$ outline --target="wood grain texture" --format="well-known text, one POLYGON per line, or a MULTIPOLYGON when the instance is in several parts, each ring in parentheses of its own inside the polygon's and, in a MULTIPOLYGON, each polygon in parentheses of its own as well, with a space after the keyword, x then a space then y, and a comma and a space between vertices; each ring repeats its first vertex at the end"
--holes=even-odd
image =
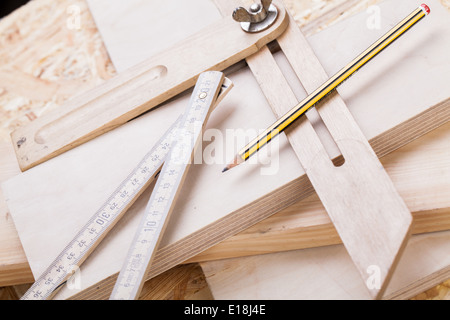
MULTIPOLYGON (((28 283, 34 280, 22 247, 12 218, 10 214, 1 190, 0 191, 0 262, 0 285, 4 286, 28 283)), ((0 153, 1 157, 0 166, 0 182, 4 181, 20 173, 11 144, 0 140, 0 153)))
POLYGON ((150 280, 145 283, 139 300, 211 300, 213 299, 201 267, 197 264, 188 264, 175 267, 150 280))
MULTIPOLYGON (((74 94, 83 92, 109 79, 115 72, 84 0, 72 1, 71 5, 80 7, 81 29, 69 29, 66 24, 69 17, 67 10, 67 3, 59 3, 49 0, 40 0, 31 2, 3 18, 0 23, 0 37, 2 45, 0 49, 0 137, 1 145, 0 176, 2 181, 20 172, 10 141, 10 132, 16 128, 28 124, 45 113, 56 108, 74 94)), ((31 283, 34 279, 12 219, 2 196, 1 201, 0 236, 1 240, 0 251, 0 285, 31 283)))
MULTIPOLYGON (((55 17, 56 22, 52 22, 48 27, 58 30, 63 36, 59 38, 55 37, 47 39, 47 43, 42 39, 39 41, 33 41, 33 45, 27 47, 31 50, 26 51, 22 50, 21 43, 27 40, 22 38, 22 42, 17 43, 17 50, 11 50, 10 47, 5 47, 2 57, 13 52, 25 52, 24 56, 32 51, 37 54, 30 54, 27 58, 21 59, 22 63, 17 65, 15 71, 22 67, 28 72, 28 66, 33 64, 36 58, 41 56, 41 53, 45 51, 45 46, 36 47, 35 43, 46 44, 51 48, 55 41, 60 41, 57 39, 66 39, 64 34, 68 34, 67 39, 76 40, 67 44, 64 48, 66 51, 62 50, 55 52, 51 55, 39 61, 39 70, 42 71, 42 75, 38 75, 37 79, 42 76, 46 81, 47 86, 54 81, 59 85, 64 83, 65 87, 61 87, 65 93, 65 95, 72 94, 83 85, 87 87, 92 86, 93 81, 98 81, 96 77, 103 79, 100 77, 107 77, 108 70, 112 70, 112 68, 108 67, 109 63, 106 56, 102 50, 98 52, 86 54, 79 54, 85 48, 83 45, 89 42, 81 42, 81 44, 77 44, 77 40, 94 39, 97 44, 91 45, 89 49, 94 48, 96 50, 102 46, 97 47, 100 42, 98 36, 95 32, 95 26, 91 26, 90 18, 87 10, 83 9, 82 14, 83 29, 76 34, 77 36, 71 37, 72 33, 63 27, 58 27, 64 25, 66 17, 64 13, 65 5, 51 6, 45 10, 37 10, 35 9, 45 7, 46 3, 51 1, 41 1, 33 1, 33 6, 27 5, 22 12, 24 17, 27 13, 33 13, 33 18, 39 26, 33 29, 43 35, 46 32, 41 27, 40 21, 48 19, 49 13, 55 11, 60 14, 53 14, 50 16, 55 17), (77 57, 96 58, 95 63, 90 63, 82 64, 86 61, 78 59, 78 62, 68 66, 80 67, 81 68, 75 69, 76 73, 72 82, 65 82, 61 79, 55 81, 57 75, 51 74, 52 72, 71 71, 63 69, 68 65, 62 63, 67 56, 72 57, 77 57), (41 16, 36 16, 34 12, 41 12, 41 16), (52 62, 48 64, 42 63, 50 61, 52 62), (89 77, 93 77, 92 81, 89 77), (77 79, 84 79, 79 81, 77 79)), ((24 33, 23 26, 33 20, 29 17, 22 22, 19 22, 25 18, 19 17, 13 19, 9 19, 8 23, 12 21, 19 21, 18 26, 9 30, 16 30, 21 29, 20 34, 23 38, 24 33)), ((390 132, 394 137, 401 133, 407 143, 407 137, 416 133, 408 128, 397 128, 400 130, 391 130, 390 132)), ((381 153, 389 151, 382 151, 382 145, 385 144, 389 146, 391 142, 386 136, 379 136, 378 142, 381 153)), ((27 122, 31 120, 33 116, 32 111, 28 117, 26 110, 17 112, 21 117, 19 121, 27 122)), ((17 102, 18 100, 8 92, 7 95, 3 94, 2 98, 9 102, 17 102)), ((438 117, 433 117, 431 113, 423 129, 429 130, 428 125, 434 121, 439 120, 438 117)), ((416 124, 412 128, 419 132, 418 135, 424 134, 421 127, 416 124)), ((32 100, 30 110, 36 110, 40 105, 32 100)), ((422 118, 415 118, 416 123, 420 123, 422 118)), ((3 20, 1 26, 7 25, 6 20, 3 20)), ((76 1, 83 7, 84 1, 76 1)), ((12 39, 16 39, 20 36, 16 34, 12 39)), ((28 90, 27 94, 33 93, 33 90, 28 90)), ((363 117, 358 117, 360 121, 364 121, 363 117)), ((55 107, 55 103, 53 101, 50 105, 55 107)), ((50 95, 47 99, 54 99, 50 95)), ((13 124, 19 122, 14 119, 13 124)), ((58 31, 53 33, 58 35, 58 31)), ((395 144, 396 140, 391 141, 395 144)))
MULTIPOLYGON (((182 210, 183 214, 178 216, 181 225, 185 228, 199 228, 198 231, 188 236, 181 236, 176 234, 179 230, 177 225, 172 226, 171 232, 167 234, 167 238, 165 244, 171 244, 162 248, 158 264, 155 264, 154 274, 148 276, 153 276, 164 271, 197 254, 208 247, 242 230, 272 214, 276 211, 288 206, 299 200, 298 196, 303 196, 305 192, 312 192, 306 181, 301 179, 296 180, 292 177, 294 170, 299 170, 298 166, 298 162, 291 162, 296 159, 289 153, 283 153, 286 155, 280 155, 280 160, 284 165, 280 169, 279 175, 276 176, 278 183, 280 178, 287 179, 285 184, 279 188, 278 193, 273 194, 277 197, 278 203, 265 198, 266 202, 256 202, 266 191, 260 189, 261 195, 254 195, 254 202, 242 199, 251 204, 244 207, 238 203, 223 203, 212 210, 205 209, 208 214, 202 215, 202 226, 193 226, 187 223, 190 219, 186 212, 196 213, 188 210, 182 210), (225 205, 236 205, 237 209, 244 208, 238 212, 231 209, 225 205), (288 184, 287 181, 295 181, 295 184, 288 184), (184 240, 172 242, 178 238, 184 240), (233 211, 233 215, 226 215, 233 211), (224 218, 219 218, 222 214, 224 218), (218 216, 211 216, 214 214, 218 216)), ((113 152, 114 150, 105 144, 106 138, 102 137, 102 140, 95 139, 72 152, 61 156, 52 160, 50 165, 48 162, 22 175, 21 179, 34 176, 36 174, 35 178, 40 180, 39 175, 43 174, 48 177, 48 174, 43 172, 51 169, 51 175, 59 176, 57 186, 61 187, 58 183, 65 182, 70 184, 69 188, 74 188, 79 191, 92 195, 92 190, 85 189, 86 183, 83 178, 84 174, 73 172, 65 172, 64 168, 67 164, 67 159, 71 158, 71 160, 92 168, 96 168, 96 175, 103 178, 99 180, 90 176, 90 183, 87 185, 91 188, 97 188, 107 195, 107 188, 115 185, 114 182, 104 180, 105 174, 97 170, 104 170, 109 171, 117 165, 125 169, 128 166, 132 166, 135 160, 131 159, 132 153, 126 151, 126 158, 118 159, 116 156, 115 161, 129 161, 128 164, 109 163, 112 167, 100 167, 95 163, 98 161, 102 162, 103 157, 99 155, 107 150, 113 152), (78 187, 72 178, 62 178, 67 174, 74 174, 76 179, 81 178, 78 187), (60 161, 61 172, 56 173, 57 166, 54 165, 60 161), (101 143, 102 149, 96 146, 97 143, 101 143), (96 154, 100 157, 95 160, 94 154, 96 154), (80 151, 86 156, 81 156, 80 151), (84 161, 79 160, 86 157, 84 161), (95 186, 96 183, 101 185, 95 186)), ((233 93, 226 102, 228 109, 225 105, 218 111, 226 113, 218 113, 212 116, 216 119, 221 119, 212 123, 215 128, 241 128, 246 126, 253 127, 263 127, 272 121, 274 115, 270 116, 270 108, 264 109, 265 102, 257 96, 250 96, 246 93, 257 87, 246 87, 255 85, 250 77, 245 76, 241 71, 233 75, 233 81, 236 80, 236 86, 233 93), (262 122, 260 124, 256 123, 247 123, 251 117, 244 114, 254 114, 252 107, 259 111, 261 118, 255 119, 262 122), (237 113, 229 112, 224 112, 227 110, 232 111, 229 107, 241 104, 248 106, 237 113), (246 119, 245 123, 238 122, 243 118, 246 119)), ((170 123, 170 119, 167 112, 177 114, 176 105, 183 102, 176 101, 162 108, 152 111, 152 113, 116 130, 109 133, 111 135, 108 139, 112 145, 119 143, 124 146, 133 147, 129 142, 135 143, 134 148, 141 150, 143 141, 136 141, 131 137, 140 136, 145 136, 145 126, 134 125, 150 121, 164 127, 164 122, 170 123), (127 138, 125 134, 127 130, 132 130, 127 138), (144 130, 141 132, 132 132, 135 130, 144 130)), ((202 166, 203 171, 205 169, 210 173, 200 171, 200 168, 196 168, 194 175, 196 179, 196 184, 192 186, 192 191, 186 195, 185 199, 191 201, 196 201, 196 204, 187 204, 183 208, 188 208, 193 205, 199 210, 204 205, 208 203, 220 203, 211 200, 212 194, 207 194, 209 201, 204 201, 198 197, 203 193, 196 192, 197 188, 204 189, 200 186, 204 185, 208 189, 210 174, 214 175, 214 172, 220 172, 222 167, 220 164, 216 166, 202 166), (191 197, 195 194, 195 199, 191 197)), ((108 291, 113 282, 114 277, 109 276, 100 280, 90 280, 86 277, 86 281, 93 281, 97 284, 88 289, 84 290, 82 294, 74 296, 89 298, 108 295, 108 291)), ((85 273, 94 277, 100 276, 89 270, 108 270, 108 268, 114 268, 114 264, 109 262, 99 254, 97 257, 92 256, 89 263, 84 266, 85 273), (107 269, 98 268, 95 261, 107 264, 107 269)), ((108 240, 113 242, 109 242, 109 248, 105 243, 100 250, 96 251, 97 255, 101 252, 107 256, 109 255, 108 251, 114 247, 114 255, 117 256, 118 250, 117 241, 122 242, 116 233, 108 240)), ((420 102, 420 108, 412 110, 409 104, 395 120, 401 122, 408 118, 408 114, 419 112, 428 109, 424 102, 420 102)), ((62 201, 57 205, 52 198, 52 192, 47 189, 45 198, 41 196, 35 198, 45 202, 46 197, 56 205, 67 209, 67 201, 71 201, 73 205, 73 199, 62 201)), ((74 229, 74 222, 73 218, 65 219, 61 214, 71 214, 68 210, 58 210, 58 219, 63 219, 60 221, 72 221, 68 226, 67 232, 74 229)), ((82 213, 89 214, 92 210, 85 208, 70 207, 76 213, 77 219, 83 220, 82 213)), ((377 103, 377 99, 376 91, 365 90, 364 94, 372 93, 371 97, 366 99, 372 103, 377 103)), ((270 187, 266 181, 271 177, 264 177, 265 184, 260 182, 249 181, 252 185, 256 184, 262 187, 270 187)), ((368 127, 364 128, 370 132, 382 131, 387 129, 373 128, 368 128, 375 123, 368 121, 368 127)), ((364 119, 364 114, 368 110, 362 110, 354 105, 353 111, 357 113, 360 112, 360 119, 364 119)), ((363 69, 359 75, 365 74, 366 78, 365 81, 359 81, 358 85, 371 80, 371 73, 363 73, 363 69)), ((90 197, 93 202, 89 203, 86 202, 82 204, 95 207, 95 201, 101 201, 99 196, 97 200, 90 197)), ((54 253, 49 252, 48 261, 60 250, 54 246, 54 253)), ((136 207, 136 211, 131 211, 129 218, 135 217, 140 210, 136 207)), ((38 260, 42 259, 41 250, 36 250, 35 253, 38 260)), ((36 265, 38 269, 45 266, 45 262, 40 262, 36 265)), ((61 230, 63 237, 71 237, 70 234, 61 230)), ((239 173, 242 177, 248 176, 245 170, 239 173)), ((413 66, 422 67, 419 59, 413 66)), ((183 234, 190 234, 191 230, 181 230, 183 234)), ((125 229, 118 228, 118 232, 125 234, 125 229)), ((129 220, 122 223, 128 223, 129 228, 133 228, 129 220)), ((376 122, 377 125, 386 125, 386 122, 376 122)), ((244 190, 250 190, 244 185, 239 185, 244 190)), ((26 254, 31 258, 33 249, 26 254)), ((18 205, 27 205, 22 201, 18 201, 18 205)), ((385 105, 386 108, 392 109, 392 105, 385 105)), ((23 233, 32 236, 32 233, 22 231, 23 233)), ((438 119, 442 115, 438 113, 435 118, 438 119)), ((77 168, 84 172, 87 168, 77 168)), ((233 190, 236 190, 236 186, 233 182, 233 190)), ((116 262, 120 263, 120 257, 118 257, 116 262)), ((23 184, 17 180, 18 186, 23 184)), ((146 141, 150 146, 152 141, 146 141)), ((140 154, 135 154, 137 160, 140 154)), ((298 178, 303 175, 299 172, 298 178)), ((283 149, 283 152, 288 152, 288 150, 283 149)), ((222 186, 226 186, 222 183, 218 184, 222 186)), ((30 206, 28 209, 34 210, 30 206)), ((51 247, 46 246, 47 250, 51 247)), ((381 112, 381 108, 377 110, 381 112)))
POLYGON ((174 137, 176 143, 172 143, 172 148, 168 153, 166 161, 162 166, 153 191, 141 221, 136 231, 112 294, 109 300, 137 300, 153 263, 156 253, 182 189, 184 185, 188 171, 194 164, 195 155, 201 147, 204 129, 212 112, 224 97, 219 95, 224 85, 230 90, 233 85, 231 81, 225 78, 223 72, 209 71, 201 73, 190 99, 179 127, 179 133, 174 137), (134 279, 129 281, 130 277, 134 279))
MULTIPOLYGON (((450 171, 448 165, 450 161, 450 151, 447 147, 450 136, 450 125, 448 123, 417 140, 382 158, 382 163, 414 217, 413 234, 446 230, 450 229, 450 206, 448 194, 450 194, 450 171)), ((337 244, 341 243, 341 239, 336 231, 319 198, 315 194, 301 201, 205 251, 190 260, 190 262, 223 259, 235 257, 262 254, 337 244)))
MULTIPOLYGON (((297 47, 294 51, 295 45, 292 45, 292 41, 290 41, 286 48, 289 53, 292 48, 292 52, 291 59, 293 60, 295 59, 295 55, 298 55, 299 51, 301 51, 302 47, 300 46, 297 47)), ((305 70, 307 74, 308 72, 308 68, 311 67, 311 64, 305 64, 305 67, 307 68, 299 68, 298 71, 299 71, 298 74, 299 76, 305 73, 305 70)), ((289 32, 289 28, 288 31, 281 37, 279 41, 283 38, 288 37, 289 32)), ((285 85, 280 85, 280 87, 276 89, 280 92, 280 88, 285 86, 288 84, 283 84, 285 85)), ((405 243, 404 242, 399 244, 401 245, 399 246, 404 247, 405 243)), ((296 61, 290 61, 295 64, 295 62, 297 61, 301 61, 301 59, 297 59, 296 61)), ((322 169, 320 173, 318 171, 318 174, 322 173, 323 175, 323 168, 320 169, 322 169)), ((266 83, 268 78, 266 77, 267 78, 259 82, 261 82, 265 80, 266 83)), ((275 100, 274 103, 276 103, 276 99, 280 99, 275 96, 275 100)), ((307 144, 306 140, 302 145, 307 145, 307 144)), ((319 84, 320 86, 320 82, 319 82, 317 83, 316 84, 316 88, 319 84)), ((313 90, 315 87, 310 87, 310 90, 313 90)), ((315 156, 313 160, 312 158, 311 161, 314 160, 316 160, 315 156)), ((328 120, 332 120, 331 116, 328 120)), ((250 64, 249 62, 250 67, 252 66, 251 62, 250 64)), ((257 74, 257 77, 261 75, 259 74, 257 74)), ((296 67, 294 64, 294 70, 296 67)), ((269 95, 269 101, 271 97, 269 95)), ((326 115, 325 114, 325 118, 324 121, 326 119, 326 115)), ((351 241, 353 240, 351 239, 347 239, 351 241)), ((397 260, 398 258, 399 257, 394 258, 397 260)), ((267 57, 266 59, 266 64, 267 62, 267 57)), ((311 70, 311 74, 312 72, 314 70, 311 70)), ((338 133, 336 130, 335 133, 338 133)), ((317 150, 314 154, 317 152, 318 152, 317 150)), ((369 230, 366 231, 370 232, 369 230)), ((268 86, 269 88, 271 87, 269 86, 268 86)), ((405 232, 408 233, 408 231, 405 232)), ((250 59, 252 58, 251 56, 250 59)), ((360 239, 362 238, 357 238, 360 239)))
MULTIPOLYGON (((317 248, 231 259, 206 262, 201 264, 214 299, 237 299, 250 300, 254 299, 323 300, 360 300, 371 299, 364 285, 359 280, 359 274, 342 245, 317 248)), ((430 288, 430 283, 441 283, 447 280, 450 274, 448 250, 450 245, 449 239, 450 231, 436 233, 431 233, 412 237, 408 244, 390 283, 383 299, 410 299, 430 288), (423 257, 418 261, 418 256, 423 257)))

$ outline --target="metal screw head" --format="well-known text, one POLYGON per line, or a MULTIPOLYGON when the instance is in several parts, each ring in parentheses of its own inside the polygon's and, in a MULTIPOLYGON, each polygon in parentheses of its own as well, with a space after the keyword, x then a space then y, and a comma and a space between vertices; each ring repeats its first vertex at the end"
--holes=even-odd
POLYGON ((256 13, 260 11, 261 9, 261 5, 256 3, 255 3, 250 6, 250 10, 252 13, 256 13))
POLYGON ((278 15, 278 11, 276 7, 272 4, 272 0, 260 0, 261 4, 256 3, 252 4, 248 10, 242 7, 236 8, 233 13, 233 17, 236 21, 240 22, 243 30, 250 33, 254 33, 262 31, 270 27, 275 21, 278 15))
POLYGON ((264 21, 266 19, 268 12, 268 10, 271 4, 266 3, 267 7, 267 8, 262 5, 257 3, 253 3, 248 10, 246 8, 240 7, 236 9, 233 13, 233 17, 236 21, 241 22, 259 23, 264 21))

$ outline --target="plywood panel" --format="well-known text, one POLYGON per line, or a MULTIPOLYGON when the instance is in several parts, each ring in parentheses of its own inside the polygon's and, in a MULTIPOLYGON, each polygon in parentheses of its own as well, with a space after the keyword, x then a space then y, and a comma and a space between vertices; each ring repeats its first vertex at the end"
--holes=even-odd
MULTIPOLYGON (((349 300, 371 299, 364 285, 358 278, 359 274, 342 245, 319 248, 309 249, 255 256, 243 258, 222 260, 207 262, 201 264, 214 299, 238 299, 250 300, 254 299, 295 300, 309 299, 314 300, 349 300)), ((450 259, 448 253, 450 249, 450 232, 446 231, 412 237, 387 289, 384 299, 406 299, 411 298, 429 288, 431 283, 437 284, 447 279, 450 275, 450 259)))
MULTIPOLYGON (((32 190, 33 196, 26 199, 34 199, 30 206, 26 205, 20 208, 21 209, 26 207, 26 211, 33 213, 41 211, 44 208, 54 210, 58 219, 65 220, 63 214, 74 215, 81 221, 87 217, 80 217, 84 214, 89 217, 94 207, 99 205, 84 199, 82 204, 62 199, 58 195, 58 200, 59 204, 54 204, 55 194, 60 195, 59 190, 66 188, 63 184, 70 184, 71 186, 81 198, 86 199, 84 195, 89 195, 89 197, 95 193, 99 195, 96 201, 101 202, 100 198, 105 197, 108 191, 108 186, 114 185, 115 181, 106 181, 107 172, 118 171, 113 168, 121 168, 124 172, 120 174, 126 175, 125 168, 131 166, 136 159, 123 159, 118 156, 115 164, 107 163, 105 168, 101 159, 104 149, 116 158, 115 153, 113 148, 118 141, 122 141, 120 152, 122 154, 127 153, 131 157, 131 152, 124 148, 136 148, 138 149, 143 147, 143 140, 137 141, 135 137, 141 137, 146 135, 144 127, 147 126, 145 122, 152 118, 152 122, 161 119, 169 121, 166 117, 159 118, 156 113, 151 113, 152 117, 145 117, 135 120, 133 127, 139 128, 136 134, 131 133, 131 126, 125 126, 109 136, 111 141, 105 142, 107 138, 93 140, 91 144, 87 144, 70 152, 64 157, 57 157, 52 163, 59 163, 60 171, 49 170, 49 165, 44 164, 29 173, 23 175, 9 185, 8 189, 14 184, 19 188, 26 183, 27 179, 38 179, 38 181, 46 181, 46 179, 39 178, 42 174, 47 177, 48 173, 52 175, 60 185, 54 185, 55 189, 53 191, 48 189, 32 190), (79 171, 75 173, 76 177, 69 178, 66 170, 63 170, 67 164, 77 167, 79 171), (124 138, 124 132, 130 129, 130 137, 124 138), (89 167, 94 173, 94 175, 85 175, 89 167), (52 201, 52 206, 42 205, 48 201, 52 201), (102 144, 102 150, 94 145, 97 143, 102 144), (48 197, 45 200, 42 196, 48 197), (124 160, 124 164, 119 162, 124 160), (77 179, 81 180, 75 183, 77 179), (77 208, 76 205, 82 206, 77 208)), ((213 194, 211 188, 208 188, 210 179, 204 177, 208 176, 207 172, 218 179, 213 179, 217 185, 223 186, 223 177, 215 173, 221 171, 223 164, 209 166, 203 166, 197 170, 193 170, 191 179, 196 182, 194 183, 191 190, 185 194, 186 203, 182 203, 179 209, 180 224, 169 226, 172 230, 166 236, 165 240, 166 249, 169 244, 181 243, 177 240, 184 239, 189 239, 188 235, 192 234, 193 230, 205 231, 201 228, 208 226, 214 221, 218 221, 231 212, 227 202, 220 198, 219 195, 224 194, 228 195, 235 194, 241 194, 237 188, 242 188, 244 192, 246 199, 233 198, 236 205, 240 208, 245 203, 250 202, 252 198, 256 200, 267 192, 266 187, 270 186, 270 190, 277 187, 271 182, 274 177, 268 176, 263 178, 258 175, 252 175, 260 181, 251 181, 261 187, 260 194, 255 194, 251 187, 253 184, 248 181, 245 183, 237 183, 245 180, 249 173, 244 169, 253 167, 252 173, 258 172, 260 168, 258 165, 246 166, 242 169, 236 171, 228 178, 233 187, 226 188, 219 193, 213 194), (208 203, 204 203, 198 196, 197 188, 207 189, 208 193, 204 196, 208 198, 208 203), (194 225, 192 221, 199 221, 199 217, 203 218, 200 225, 194 225), (215 202, 211 200, 212 195, 221 200, 215 202), (194 216, 190 218, 184 213, 188 212, 194 216), (204 182, 207 187, 200 187, 204 182), (185 230, 179 230, 180 226, 185 230), (182 223, 187 220, 189 223, 182 223), (204 168, 205 172, 201 173, 204 168)), ((233 90, 234 96, 225 101, 219 112, 214 114, 210 122, 211 128, 225 129, 234 128, 264 128, 273 121, 273 115, 271 119, 268 107, 263 100, 259 100, 261 96, 257 87, 250 77, 245 75, 245 71, 241 71, 233 75, 232 80, 239 85, 233 90), (246 116, 245 112, 253 113, 247 109, 253 106, 260 112, 260 119, 253 119, 249 116, 246 116), (232 122, 243 117, 251 120, 244 123, 232 122), (258 92, 258 94, 250 95, 247 92, 258 92), (239 116, 235 115, 239 110, 239 116)), ((432 41, 429 46, 420 48, 420 54, 413 57, 413 63, 409 60, 407 64, 412 68, 414 72, 420 73, 421 70, 426 70, 427 62, 426 57, 432 56, 436 62, 440 64, 440 70, 433 69, 435 79, 443 80, 434 82, 432 88, 441 85, 440 95, 424 97, 419 95, 415 96, 413 101, 407 101, 401 104, 397 104, 398 100, 393 99, 387 101, 381 97, 378 90, 371 90, 357 91, 359 95, 367 95, 361 100, 370 103, 367 107, 372 111, 373 105, 377 106, 377 113, 386 115, 389 114, 389 120, 392 120, 389 110, 402 108, 403 111, 396 115, 393 115, 394 121, 402 121, 409 118, 411 114, 419 111, 415 109, 413 102, 420 106, 419 110, 423 110, 437 102, 448 91, 447 87, 443 85, 449 73, 439 72, 448 68, 448 61, 443 53, 442 46, 446 44, 441 41, 432 41)), ((283 148, 285 141, 280 140, 281 151, 279 155, 282 165, 276 179, 280 189, 295 177, 300 177, 302 174, 288 148, 283 148), (287 179, 283 183, 282 179, 287 179)), ((370 128, 374 123, 371 117, 364 117, 366 104, 355 104, 355 96, 351 95, 343 98, 349 99, 348 103, 352 112, 358 120, 366 124, 368 127, 360 123, 367 137, 371 137, 370 133, 378 132, 383 132, 384 128, 370 128)), ((30 255, 35 255, 37 261, 32 264, 33 271, 37 273, 55 256, 43 249, 49 248, 48 243, 53 244, 53 237, 49 232, 47 242, 47 246, 43 245, 41 250, 30 249, 30 255), (43 254, 48 255, 47 257, 43 257, 43 254)), ((362 70, 357 76, 359 76, 358 80, 353 83, 349 80, 341 89, 341 95, 345 90, 344 86, 367 86, 376 80, 369 71, 362 70)), ((86 287, 91 283, 96 283, 100 278, 104 279, 106 276, 96 276, 87 268, 93 268, 90 270, 99 270, 98 266, 95 265, 93 256, 82 270, 86 270, 86 283, 82 284, 86 287), (90 262, 92 267, 87 267, 90 262)), ((323 48, 329 46, 330 42, 324 40, 336 38, 331 34, 322 33, 324 43, 320 47, 318 38, 310 39, 317 52, 323 52, 323 48)), ((73 223, 67 227, 69 231, 61 229, 60 231, 62 235, 61 242, 64 237, 68 239, 71 237, 70 232, 75 232, 77 220, 70 218, 73 223)), ((405 61, 398 58, 402 56, 401 48, 397 48, 399 56, 391 55, 391 58, 397 61, 396 67, 406 65, 405 61)), ((113 241, 108 245, 114 252, 114 260, 121 262, 121 258, 118 255, 117 247, 113 241)), ((101 261, 108 265, 105 269, 105 273, 111 272, 114 267, 112 262, 100 258, 96 261, 101 261)), ((170 104, 157 111, 175 109, 174 105, 183 104, 182 100, 170 104)), ((17 201, 17 206, 22 206, 22 199, 14 198, 18 195, 11 191, 11 203, 17 201)), ((385 70, 387 66, 391 65, 389 58, 378 65, 378 68, 385 70)), ((130 211, 128 216, 130 220, 133 218, 133 214, 137 215, 139 211, 138 205, 135 211, 130 211)), ((23 227, 26 232, 27 225, 26 218, 27 214, 23 214, 23 227)), ((438 29, 442 27, 437 17, 433 26, 438 29)), ((382 127, 389 125, 384 121, 375 122, 382 127)), ((390 78, 386 78, 383 83, 388 87, 390 86, 390 78)), ((430 82, 419 83, 423 88, 427 85, 431 86, 430 82)), ((350 43, 358 41, 350 37, 346 39, 350 43)), ((253 222, 258 220, 248 216, 245 218, 253 222)), ((121 243, 120 238, 116 233, 115 240, 121 243)), ((194 247, 192 252, 187 252, 187 255, 194 254, 196 249, 194 247)), ((116 231, 126 233, 120 226, 116 231)), ((421 32, 426 33, 428 29, 421 28, 421 32)), ((415 83, 408 83, 409 86, 420 85, 415 83)), ((349 24, 355 25, 356 21, 349 21, 349 24)), ((46 216, 50 219, 51 214, 39 218, 40 220, 46 216)), ((66 293, 66 296, 71 296, 73 292, 66 293)), ((59 251, 56 247, 52 249, 55 252, 59 251)), ((96 253, 97 254, 103 250, 99 248, 96 253)), ((106 241, 102 248, 107 248, 106 241)), ((336 30, 332 32, 342 32, 338 29, 336 30)), ((283 205, 283 202, 276 205, 283 205)), ((139 159, 139 154, 135 156, 139 159)), ((19 228, 19 233, 23 233, 19 228)), ((172 246, 175 250, 177 246, 172 246)), ((414 94, 418 91, 413 90, 414 94)), ((21 220, 18 216, 17 221, 21 220)), ((342 57, 343 61, 346 57, 342 57)), ((328 63, 324 63, 326 67, 328 63)), ((149 140, 148 144, 151 145, 149 140)))

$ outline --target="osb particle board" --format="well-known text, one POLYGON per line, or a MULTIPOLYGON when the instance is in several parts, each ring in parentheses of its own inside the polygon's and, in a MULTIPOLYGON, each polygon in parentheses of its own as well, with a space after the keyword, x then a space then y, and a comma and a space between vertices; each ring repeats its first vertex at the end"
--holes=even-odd
POLYGON ((84 0, 72 0, 69 5, 79 8, 79 28, 68 25, 73 16, 67 3, 48 0, 29 1, 29 3, 0 21, 0 92, 0 139, 10 142, 9 135, 11 131, 19 126, 29 123, 47 111, 56 108, 63 102, 69 98, 101 83, 112 76, 115 71, 84 0))

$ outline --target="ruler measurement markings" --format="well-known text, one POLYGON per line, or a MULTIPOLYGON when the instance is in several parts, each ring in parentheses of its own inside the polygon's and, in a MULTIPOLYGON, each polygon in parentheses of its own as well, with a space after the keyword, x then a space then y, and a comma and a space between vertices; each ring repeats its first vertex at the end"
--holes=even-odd
POLYGON ((184 118, 178 132, 177 139, 171 149, 169 156, 163 166, 148 204, 145 210, 144 216, 138 228, 115 286, 110 299, 134 299, 138 297, 160 239, 173 207, 177 196, 192 159, 193 153, 201 135, 203 127, 207 120, 220 87, 223 80, 223 74, 215 72, 206 72, 200 76, 193 93, 184 118))
MULTIPOLYGON (((179 117, 154 146, 144 157, 135 168, 88 221, 84 226, 77 234, 72 241, 67 244, 63 250, 54 260, 21 299, 26 300, 38 299, 40 300, 49 299, 57 293, 58 289, 62 287, 73 274, 82 263, 112 228, 150 183, 157 178, 165 160, 171 149, 174 139, 179 132, 178 127, 185 116, 179 117)), ((221 89, 221 91, 213 108, 217 105, 222 98, 229 92, 233 85, 227 78, 221 89)))
POLYGON ((104 237, 109 230, 117 221, 119 217, 124 211, 123 209, 130 205, 146 184, 148 184, 158 173, 165 157, 169 151, 168 146, 173 139, 176 128, 180 122, 182 117, 180 117, 172 126, 149 153, 147 153, 138 165, 105 202, 75 237, 63 250, 50 266, 22 298, 23 300, 28 299, 49 299, 61 285, 70 277, 74 267, 78 265, 93 248, 100 238, 104 237))

